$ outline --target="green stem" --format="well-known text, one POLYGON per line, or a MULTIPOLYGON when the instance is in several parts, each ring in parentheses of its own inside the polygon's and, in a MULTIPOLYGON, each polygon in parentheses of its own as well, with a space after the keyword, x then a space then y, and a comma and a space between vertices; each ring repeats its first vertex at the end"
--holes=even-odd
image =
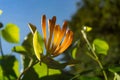
POLYGON ((24 70, 20 75, 17 80, 21 80, 21 78, 25 73, 26 72, 33 66, 39 62, 40 61, 35 61, 37 62, 33 63, 33 59, 31 59, 27 68, 24 69, 24 70))
POLYGON ((107 78, 107 76, 106 72, 105 72, 101 62, 99 60, 95 60, 97 61, 99 65, 102 70, 105 80, 109 80, 107 78))
POLYGON ((106 72, 105 72, 102 63, 100 61, 94 50, 93 49, 89 41, 88 41, 87 37, 84 31, 82 29, 81 32, 92 53, 93 53, 94 56, 91 55, 90 53, 89 56, 93 59, 99 64, 99 66, 103 71, 102 70, 105 80, 108 80, 106 72), (94 57, 94 58, 93 58, 94 57))
POLYGON ((76 78, 80 76, 80 74, 78 74, 76 75, 69 80, 74 80, 76 78))
POLYGON ((96 61, 96 58, 94 56, 87 52, 86 54, 94 60, 96 61))
POLYGON ((49 67, 47 65, 47 76, 49 76, 49 67))
POLYGON ((1 37, 0 35, 0 51, 2 56, 4 56, 4 54, 2 48, 1 37))

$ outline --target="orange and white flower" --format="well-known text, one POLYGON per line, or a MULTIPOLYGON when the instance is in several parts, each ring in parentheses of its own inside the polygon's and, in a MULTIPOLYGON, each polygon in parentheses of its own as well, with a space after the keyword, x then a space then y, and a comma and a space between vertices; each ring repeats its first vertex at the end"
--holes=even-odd
POLYGON ((47 28, 46 21, 46 17, 44 14, 42 17, 41 23, 44 41, 47 53, 51 54, 53 56, 57 56, 62 53, 71 45, 73 38, 73 32, 72 31, 67 29, 67 22, 66 21, 63 23, 62 30, 59 24, 58 26, 56 23, 56 18, 54 15, 53 18, 48 20, 48 31, 46 30, 47 28), (48 32, 49 35, 47 35, 48 32))

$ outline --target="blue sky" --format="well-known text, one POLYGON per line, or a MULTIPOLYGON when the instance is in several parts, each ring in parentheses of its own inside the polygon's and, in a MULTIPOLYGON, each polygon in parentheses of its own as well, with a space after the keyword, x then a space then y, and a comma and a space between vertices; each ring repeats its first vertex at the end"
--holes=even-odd
MULTIPOLYGON (((28 27, 28 23, 30 22, 37 26, 37 27, 41 33, 41 27, 40 29, 41 23, 40 25, 41 19, 41 17, 44 13, 47 17, 47 19, 50 18, 52 18, 52 16, 56 16, 57 18, 57 23, 61 25, 62 25, 63 21, 66 20, 70 20, 70 19, 72 15, 73 14, 74 14, 77 8, 76 9, 76 4, 77 0, 23 0, 25 1, 21 0, 0 0, 0 9, 3 10, 3 14, 0 17, 0 23, 1 21, 4 25, 8 23, 13 23, 17 25, 18 27, 19 25, 20 31, 20 44, 24 39, 24 38, 30 31, 28 27)), ((5 42, 7 41, 2 40, 2 44, 4 53, 9 53, 11 52, 11 48, 15 45, 5 42)), ((19 45, 18 43, 17 45, 19 45)))

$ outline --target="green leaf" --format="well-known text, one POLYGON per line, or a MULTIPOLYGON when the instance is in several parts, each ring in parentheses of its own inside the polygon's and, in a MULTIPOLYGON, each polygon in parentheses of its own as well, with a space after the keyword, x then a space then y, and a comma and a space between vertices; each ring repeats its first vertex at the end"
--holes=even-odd
POLYGON ((109 45, 107 44, 108 43, 103 40, 99 39, 95 39, 93 42, 93 48, 96 52, 96 53, 100 54, 107 55, 107 52, 109 48, 109 45))
POLYGON ((37 30, 36 30, 33 36, 33 46, 35 53, 35 54, 39 61, 40 59, 41 61, 41 55, 43 52, 43 39, 42 38, 39 34, 37 30))
POLYGON ((0 65, 0 80, 3 80, 4 74, 3 76, 3 71, 0 65))
MULTIPOLYGON (((45 57, 43 58, 42 59, 42 63, 43 61, 46 65, 47 64, 48 67, 52 69, 63 69, 67 66, 65 65, 71 64, 73 63, 68 62, 70 63, 61 63, 57 61, 56 61, 53 59, 49 57, 45 57)), ((71 62, 72 62, 72 61, 71 60, 71 62)))
POLYGON ((18 43, 19 41, 19 29, 17 25, 10 23, 9 23, 4 27, 6 28, 2 30, 2 37, 7 41, 11 43, 18 43))
POLYGON ((76 59, 77 48, 75 47, 72 51, 72 55, 73 59, 76 59))
POLYGON ((120 67, 112 67, 108 69, 110 70, 108 71, 115 73, 116 72, 120 72, 120 67))
MULTIPOLYGON (((7 78, 4 80, 7 80, 7 79, 10 80, 16 80, 19 74, 19 69, 18 65, 19 67, 18 62, 15 57, 16 56, 11 56, 7 55, 5 56, 0 58, 0 69, 2 70, 0 76, 4 77, 3 78, 7 78)), ((1 79, 3 80, 5 79, 1 79)))
POLYGON ((22 45, 28 53, 23 53, 26 55, 28 55, 32 57, 35 56, 33 46, 33 42, 32 44, 33 40, 33 36, 32 33, 29 33, 25 38, 22 44, 22 45))
POLYGON ((50 77, 50 75, 61 74, 60 70, 54 69, 49 69, 47 72, 47 66, 47 65, 43 63, 40 65, 41 64, 36 64, 34 67, 35 70, 38 74, 40 78, 48 75, 47 74, 48 71, 50 72, 48 73, 50 77))
POLYGON ((65 74, 54 74, 56 75, 45 76, 39 79, 42 80, 71 80, 71 78, 72 76, 65 74))
POLYGON ((16 60, 15 59, 13 69, 17 77, 18 77, 20 73, 19 72, 19 62, 16 60))
POLYGON ((110 69, 109 67, 109 71, 113 73, 114 73, 114 80, 120 80, 120 75, 116 74, 120 72, 120 67, 111 67, 110 69))
POLYGON ((40 80, 38 74, 40 73, 36 73, 33 67, 32 67, 27 71, 26 72, 22 78, 21 80, 40 80))
POLYGON ((102 80, 100 78, 96 77, 92 77, 84 76, 80 76, 79 79, 82 80, 102 80))
POLYGON ((32 44, 33 40, 33 35, 34 34, 30 33, 24 38, 23 44, 22 42, 22 45, 16 46, 15 45, 12 49, 12 51, 17 53, 22 54, 22 56, 26 57, 24 56, 26 56, 33 59, 34 60, 36 60, 36 58, 33 47, 33 42, 32 44))
POLYGON ((120 75, 119 75, 116 73, 114 73, 115 77, 114 75, 114 80, 120 80, 120 75))
POLYGON ((23 47, 25 46, 14 46, 12 49, 13 52, 15 52, 25 55, 24 53, 27 53, 27 50, 23 47))

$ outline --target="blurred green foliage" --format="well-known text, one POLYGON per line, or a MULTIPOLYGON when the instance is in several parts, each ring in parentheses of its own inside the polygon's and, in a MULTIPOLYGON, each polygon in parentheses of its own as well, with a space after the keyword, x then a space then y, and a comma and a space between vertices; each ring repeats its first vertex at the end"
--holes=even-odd
MULTIPOLYGON (((87 35, 87 36, 91 43, 97 38, 104 40, 109 44, 109 50, 106 56, 102 55, 99 54, 100 59, 104 65, 105 69, 112 66, 120 66, 120 41, 120 36, 119 38, 120 32, 120 0, 79 0, 77 4, 77 8, 78 8, 76 13, 72 15, 71 21, 70 19, 69 22, 69 26, 74 32, 74 42, 80 39, 80 45, 77 47, 80 49, 78 49, 76 54, 78 59, 81 61, 81 65, 80 63, 79 68, 82 67, 80 70, 81 71, 85 69, 93 68, 97 70, 96 71, 98 70, 96 63, 95 63, 88 58, 89 57, 86 57, 84 53, 87 53, 86 46, 86 42, 85 44, 83 37, 82 39, 82 35, 80 31, 83 29, 83 25, 92 27, 92 31, 90 31, 87 35), (87 61, 86 59, 87 58, 87 61), (91 66, 92 65, 94 66, 91 66)), ((110 76, 109 80, 112 80, 112 75, 106 70, 108 75, 110 76)), ((102 74, 94 71, 94 75, 99 76, 102 74)), ((101 44, 101 46, 105 47, 105 46, 101 44)))
POLYGON ((5 27, 5 28, 1 30, 2 36, 5 40, 11 43, 18 43, 20 39, 19 40, 20 33, 19 35, 19 30, 18 26, 12 23, 8 23, 5 27))
MULTIPOLYGON (((89 32, 88 36, 90 41, 92 42, 95 38, 100 38, 105 40, 109 43, 110 47, 110 49, 109 54, 114 56, 115 55, 119 53, 120 51, 120 41, 119 43, 120 37, 119 39, 120 29, 120 1, 118 0, 82 0, 82 3, 81 0, 76 4, 78 5, 78 9, 76 13, 74 14, 69 22, 69 26, 74 32, 74 39, 75 41, 80 38, 81 32, 80 34, 80 30, 81 30, 83 25, 89 26, 92 27, 92 31, 90 32, 89 32)), ((116 55, 119 57, 120 55, 116 55)))

